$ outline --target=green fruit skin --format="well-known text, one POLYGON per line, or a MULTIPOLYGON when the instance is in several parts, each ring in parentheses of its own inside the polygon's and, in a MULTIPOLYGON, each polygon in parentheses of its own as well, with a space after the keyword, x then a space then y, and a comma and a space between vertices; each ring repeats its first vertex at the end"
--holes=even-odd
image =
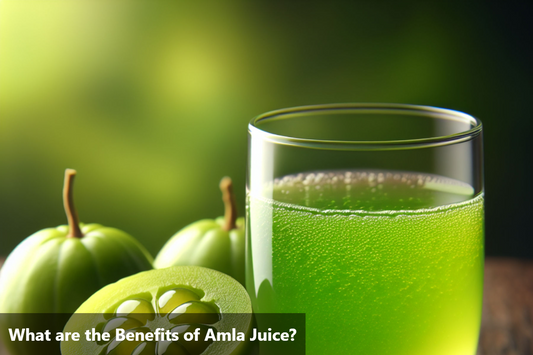
MULTIPOLYGON (((39 231, 27 238, 16 247, 6 260, 0 272, 0 314, 21 313, 73 313, 84 301, 101 288, 122 278, 152 268, 152 258, 142 245, 126 233, 117 229, 105 227, 98 224, 80 225, 84 238, 67 238, 69 227, 64 225, 39 231)), ((17 320, 21 317, 3 315, 0 327, 4 340, 8 328, 17 327, 17 320)), ((24 354, 22 348, 33 343, 18 342, 9 344, 12 354, 24 354)))
POLYGON ((171 266, 201 266, 217 270, 231 276, 237 280, 243 285, 245 284, 245 243, 244 218, 237 219, 236 224, 237 228, 226 232, 223 228, 224 222, 224 217, 220 217, 215 220, 207 219, 198 221, 187 226, 174 235, 163 247, 157 256, 154 262, 155 268, 163 268, 171 266))
MULTIPOLYGON (((163 269, 151 270, 127 277, 105 287, 94 294, 77 309, 65 326, 65 331, 82 333, 98 324, 105 323, 123 301, 130 299, 152 299, 153 304, 165 291, 178 287, 182 287, 203 293, 202 301, 216 305, 222 315, 222 319, 214 325, 218 331, 230 331, 234 328, 239 332, 244 332, 248 340, 252 327, 252 308, 250 298, 245 288, 230 276, 211 269, 195 266, 176 266, 163 269), (231 318, 223 316, 234 313, 243 316, 231 318)), ((103 346, 83 339, 77 342, 69 341, 61 343, 61 355, 92 355, 101 353, 103 346)), ((228 342, 214 342, 203 355, 234 355, 247 353, 250 345, 248 341, 242 342, 228 342)), ((154 305, 154 309, 158 312, 158 307, 154 305)))

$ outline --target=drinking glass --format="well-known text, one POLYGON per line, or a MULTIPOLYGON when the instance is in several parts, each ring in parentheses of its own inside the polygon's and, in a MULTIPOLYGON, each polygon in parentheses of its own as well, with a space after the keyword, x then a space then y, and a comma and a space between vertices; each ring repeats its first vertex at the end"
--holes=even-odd
POLYGON ((247 265, 246 284, 256 313, 306 313, 306 354, 474 355, 477 347, 481 316, 484 252, 483 174, 482 161, 482 126, 479 120, 465 113, 441 108, 398 104, 336 104, 300 107, 269 112, 253 119, 249 126, 249 158, 247 188, 247 265))

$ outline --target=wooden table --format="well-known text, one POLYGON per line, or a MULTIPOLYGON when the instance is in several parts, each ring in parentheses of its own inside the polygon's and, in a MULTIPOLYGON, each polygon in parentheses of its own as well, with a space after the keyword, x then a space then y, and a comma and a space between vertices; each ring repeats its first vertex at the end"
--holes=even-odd
MULTIPOLYGON (((484 302, 482 323, 478 355, 533 355, 533 260, 522 260, 498 258, 487 258, 485 266, 484 302)), ((7 352, 0 345, 0 355, 7 355, 7 352)))
POLYGON ((481 332, 478 355, 533 355, 533 260, 523 261, 512 259, 487 258, 485 266, 484 301, 481 332))

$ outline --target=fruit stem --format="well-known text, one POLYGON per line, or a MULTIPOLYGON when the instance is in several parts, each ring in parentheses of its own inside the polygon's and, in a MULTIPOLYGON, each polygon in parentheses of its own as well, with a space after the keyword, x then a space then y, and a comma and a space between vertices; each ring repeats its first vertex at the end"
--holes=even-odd
POLYGON ((224 202, 225 208, 225 224, 223 228, 226 232, 236 228, 237 210, 235 198, 233 191, 232 179, 228 177, 224 177, 220 183, 220 188, 223 194, 222 198, 224 202))
POLYGON ((66 169, 65 174, 64 184, 63 191, 63 201, 64 207, 68 221, 69 229, 69 233, 66 238, 82 238, 83 234, 79 226, 79 218, 76 210, 74 205, 73 196, 73 184, 76 173, 76 170, 70 169, 66 169))

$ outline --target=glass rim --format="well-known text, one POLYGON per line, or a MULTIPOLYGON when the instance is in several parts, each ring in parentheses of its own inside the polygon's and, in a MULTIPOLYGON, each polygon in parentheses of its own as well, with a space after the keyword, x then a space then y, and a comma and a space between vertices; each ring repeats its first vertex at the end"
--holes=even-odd
POLYGON ((263 139, 277 144, 318 149, 345 150, 395 150, 427 148, 449 145, 468 141, 480 135, 482 131, 482 123, 478 118, 463 112, 455 110, 429 106, 405 104, 377 103, 340 103, 336 104, 329 104, 300 106, 270 111, 254 117, 248 125, 249 135, 258 135, 263 139), (354 140, 339 140, 292 137, 269 132, 258 127, 261 122, 286 118, 294 114, 313 114, 330 111, 338 112, 347 111, 354 113, 394 113, 399 115, 406 114, 415 114, 421 116, 446 118, 470 124, 471 128, 464 131, 448 135, 410 139, 368 141, 354 140))

